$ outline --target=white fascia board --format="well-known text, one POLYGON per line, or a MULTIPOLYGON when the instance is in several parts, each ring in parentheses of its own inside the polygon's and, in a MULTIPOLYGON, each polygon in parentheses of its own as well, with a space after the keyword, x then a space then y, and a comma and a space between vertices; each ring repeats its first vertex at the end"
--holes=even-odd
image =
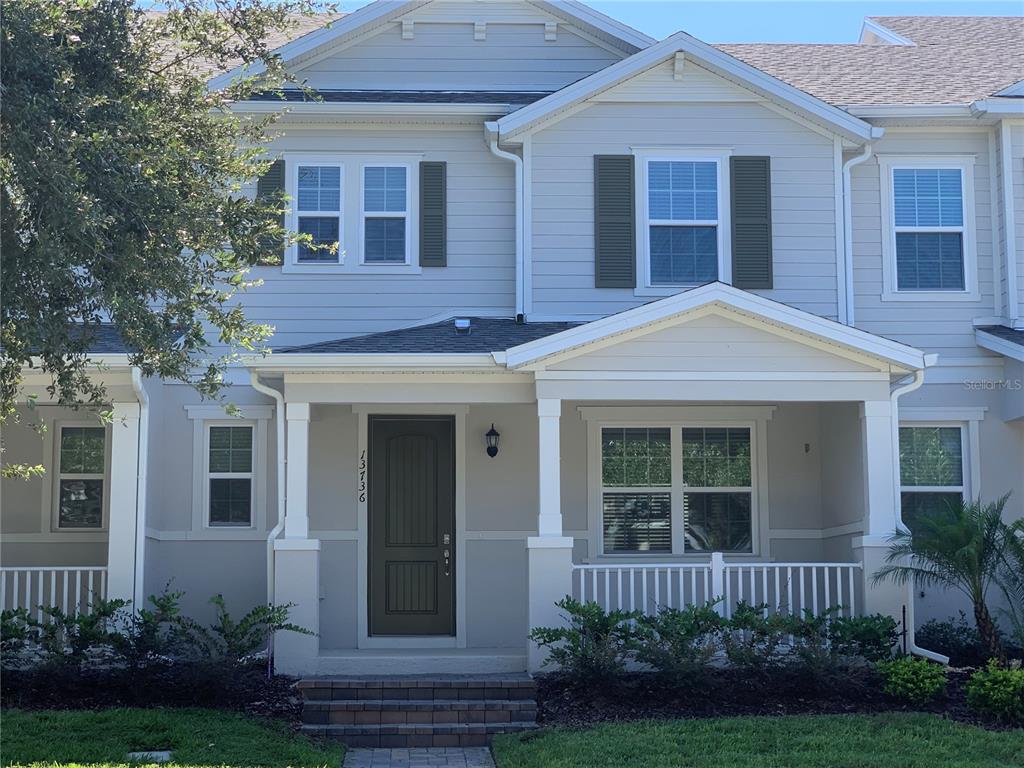
POLYGON ((1010 117, 1010 118, 1024 116, 1024 98, 1016 97, 1003 97, 998 95, 973 102, 970 106, 971 113, 977 116, 987 116, 993 118, 1010 117))
POLYGON ((264 372, 327 370, 460 370, 500 369, 491 353, 469 354, 350 354, 322 353, 318 354, 282 354, 263 357, 251 357, 243 362, 248 369, 264 372))
POLYGON ((978 346, 997 353, 1009 358, 1024 362, 1024 346, 1020 345, 978 329, 976 329, 975 335, 978 346))
POLYGON ((605 68, 499 120, 502 138, 507 140, 530 129, 533 125, 655 66, 681 52, 715 73, 739 82, 773 100, 823 123, 843 135, 860 142, 880 137, 881 131, 860 119, 729 55, 683 32, 678 32, 664 40, 645 49, 622 61, 605 68))
MULTIPOLYGON (((273 51, 283 62, 290 62, 315 50, 324 45, 335 42, 346 36, 365 29, 376 23, 383 23, 396 16, 425 4, 428 0, 377 0, 351 13, 332 23, 289 42, 273 51)), ((265 67, 260 61, 247 66, 242 65, 209 80, 207 86, 208 90, 215 91, 224 88, 241 75, 255 75, 264 71, 265 67)))
POLYGON ((505 360, 509 369, 516 369, 556 354, 615 335, 620 334, 712 304, 717 304, 764 319, 770 323, 818 337, 824 340, 912 370, 924 368, 927 364, 924 353, 914 348, 805 312, 722 283, 710 283, 703 286, 525 344, 507 350, 505 360))
POLYGON ((917 46, 913 41, 889 29, 871 18, 866 17, 863 21, 859 42, 863 45, 867 33, 872 33, 878 38, 891 45, 902 46, 917 46))
POLYGON ((577 22, 585 28, 590 27, 595 31, 604 34, 625 44, 632 49, 641 50, 653 45, 657 40, 615 19, 596 11, 578 0, 530 0, 531 4, 552 14, 577 22))
MULTIPOLYGON (((132 367, 127 353, 112 353, 94 354, 85 353, 87 367, 96 368, 96 372, 103 372, 99 369, 128 369, 132 367)), ((43 359, 37 356, 32 356, 30 366, 23 366, 22 371, 26 373, 42 373, 43 359)))
POLYGON ((448 116, 456 118, 468 117, 497 117, 511 112, 514 108, 511 104, 432 104, 399 102, 379 103, 355 102, 297 102, 293 103, 281 101, 247 101, 232 103, 231 111, 241 114, 271 114, 320 115, 357 116, 380 115, 448 116))

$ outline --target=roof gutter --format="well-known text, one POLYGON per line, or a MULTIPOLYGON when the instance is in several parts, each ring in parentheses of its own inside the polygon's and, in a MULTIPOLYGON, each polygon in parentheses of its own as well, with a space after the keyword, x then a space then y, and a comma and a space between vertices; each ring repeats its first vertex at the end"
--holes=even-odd
POLYGON ((851 326, 855 326, 855 303, 853 253, 851 169, 869 159, 873 151, 873 143, 869 141, 864 146, 862 153, 845 162, 842 167, 843 221, 844 243, 843 263, 845 276, 845 299, 846 315, 844 323, 851 326))
MULTIPOLYGON (((899 432, 898 401, 903 396, 919 389, 924 383, 926 368, 936 365, 938 356, 934 354, 925 355, 925 367, 914 372, 910 381, 904 384, 898 384, 891 389, 892 439, 893 454, 896 458, 897 464, 894 474, 893 493, 894 510, 901 510, 901 497, 899 467, 899 432)), ((906 606, 906 625, 907 649, 913 654, 943 664, 949 664, 949 657, 920 647, 915 643, 915 623, 914 619, 915 587, 912 580, 906 586, 907 591, 906 606)), ((897 526, 904 532, 908 531, 902 520, 902 516, 897 514, 897 526)))
POLYGON ((486 122, 485 127, 485 138, 492 153, 497 157, 513 162, 515 170, 515 215, 516 219, 515 236, 515 314, 518 321, 524 314, 524 237, 523 233, 524 221, 524 187, 523 180, 524 174, 523 159, 518 155, 498 148, 499 128, 498 122, 486 122))

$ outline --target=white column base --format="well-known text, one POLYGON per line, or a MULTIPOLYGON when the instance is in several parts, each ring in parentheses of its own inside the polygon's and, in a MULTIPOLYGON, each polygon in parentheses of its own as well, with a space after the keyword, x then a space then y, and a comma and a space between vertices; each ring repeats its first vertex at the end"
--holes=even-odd
MULTIPOLYGON (((554 604, 572 593, 572 563, 573 541, 571 537, 542 536, 527 538, 528 570, 528 622, 529 628, 562 626, 565 622, 560 609, 554 604)), ((528 645, 528 669, 532 672, 541 671, 549 653, 529 640, 528 645)))
POLYGON ((293 604, 289 617, 290 622, 314 632, 314 636, 292 632, 277 632, 274 637, 274 664, 277 672, 297 676, 317 673, 319 660, 319 571, 320 541, 315 539, 279 539, 274 542, 275 572, 275 605, 293 604))

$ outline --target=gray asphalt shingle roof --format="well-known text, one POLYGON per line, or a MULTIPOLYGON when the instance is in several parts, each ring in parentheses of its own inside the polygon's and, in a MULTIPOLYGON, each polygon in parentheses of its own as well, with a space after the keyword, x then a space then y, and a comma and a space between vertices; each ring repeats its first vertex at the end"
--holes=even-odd
POLYGON ((298 89, 282 89, 282 92, 270 92, 259 94, 249 99, 251 101, 278 101, 315 103, 318 99, 328 103, 389 103, 412 104, 503 104, 526 105, 532 103, 550 94, 550 92, 532 91, 439 91, 417 90, 341 90, 325 89, 316 91, 313 97, 298 89))
POLYGON ((1014 329, 1001 325, 999 326, 986 326, 978 327, 977 330, 991 335, 1004 340, 1024 347, 1024 330, 1014 329))
POLYGON ((482 354, 504 350, 576 327, 579 323, 561 322, 517 323, 514 319, 471 317, 470 333, 456 332, 453 318, 440 322, 408 328, 334 340, 276 350, 277 354, 482 354))

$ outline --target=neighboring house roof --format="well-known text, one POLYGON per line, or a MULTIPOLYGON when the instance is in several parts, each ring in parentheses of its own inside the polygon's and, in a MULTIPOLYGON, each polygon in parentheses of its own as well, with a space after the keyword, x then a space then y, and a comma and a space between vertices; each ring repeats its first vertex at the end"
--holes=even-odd
POLYGON ((97 325, 89 326, 87 330, 84 326, 76 326, 88 340, 88 352, 94 354, 126 354, 134 350, 125 343, 115 325, 108 323, 102 323, 97 325))
POLYGON ((311 95, 300 89, 284 89, 279 92, 269 92, 255 95, 250 101, 280 101, 313 103, 319 100, 330 103, 380 103, 403 104, 476 104, 523 105, 532 103, 550 94, 550 91, 437 91, 415 90, 317 90, 311 95))
POLYGON ((1024 78, 1024 32, 1015 45, 986 46, 965 42, 955 44, 902 46, 898 45, 741 44, 717 45, 718 49, 831 104, 840 106, 900 104, 968 104, 991 95, 1024 78))
POLYGON ((1011 328, 1004 326, 985 326, 976 328, 976 339, 979 346, 1017 360, 1024 361, 1024 330, 1011 328))
POLYGON ((1020 48, 1024 43, 1024 17, 1012 16, 1003 17, 993 16, 872 16, 867 19, 916 45, 969 45, 977 47, 993 47, 1020 48))
POLYGON ((275 350, 275 354, 483 354, 500 351, 576 327, 577 323, 563 322, 517 323, 514 319, 471 317, 469 333, 456 331, 454 318, 440 322, 407 328, 275 350))

